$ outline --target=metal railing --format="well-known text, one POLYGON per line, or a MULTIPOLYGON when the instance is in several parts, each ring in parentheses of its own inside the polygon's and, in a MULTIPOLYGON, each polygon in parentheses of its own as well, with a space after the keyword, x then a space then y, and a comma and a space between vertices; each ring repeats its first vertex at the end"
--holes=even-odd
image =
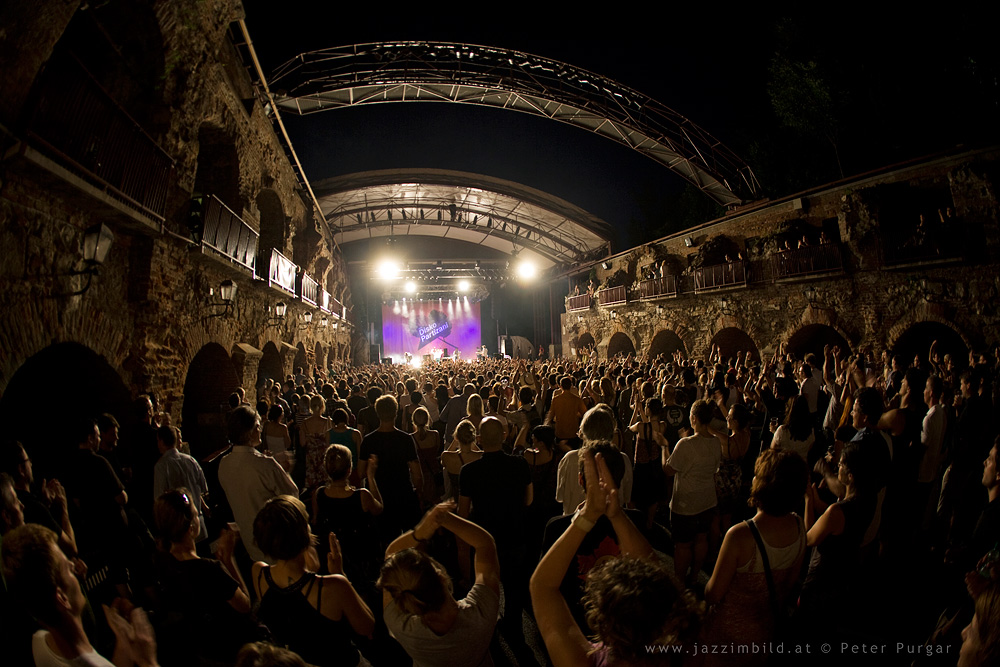
POLYGON ((779 252, 771 257, 771 274, 774 279, 838 271, 843 269, 843 262, 839 244, 827 243, 820 245, 806 247, 779 252))
POLYGON ((567 312, 583 310, 589 309, 591 307, 592 297, 588 294, 582 294, 584 295, 569 296, 567 299, 567 312))
POLYGON ((331 301, 331 295, 323 288, 319 288, 318 294, 317 305, 320 310, 326 313, 331 313, 330 303, 331 301))
POLYGON ((331 296, 330 301, 332 314, 339 318, 346 319, 347 315, 346 309, 340 301, 335 298, 331 296))
POLYGON ((203 221, 202 244, 214 250, 254 273, 258 246, 258 233, 214 195, 207 195, 203 204, 203 221))
POLYGON ((667 276, 640 281, 639 286, 639 299, 652 299, 670 296, 674 296, 678 294, 678 284, 677 277, 673 275, 667 275, 667 276))
POLYGON ((730 287, 747 285, 747 272, 744 260, 717 265, 708 266, 696 269, 694 273, 695 292, 730 287))
POLYGON ((141 127, 103 89, 79 61, 72 56, 56 56, 46 67, 46 72, 39 82, 38 100, 26 128, 30 142, 37 143, 54 157, 122 203, 161 222, 164 218, 168 184, 173 161, 141 127))
POLYGON ((319 296, 319 286, 317 282, 309 276, 303 272, 298 281, 298 295, 301 300, 316 307, 319 296))
POLYGON ((293 295, 296 295, 296 280, 297 266, 290 260, 285 257, 276 249, 271 249, 270 257, 268 263, 268 282, 269 286, 276 286, 293 295))
POLYGON ((624 286, 618 286, 603 289, 598 291, 598 306, 604 306, 621 304, 627 302, 627 288, 624 286))

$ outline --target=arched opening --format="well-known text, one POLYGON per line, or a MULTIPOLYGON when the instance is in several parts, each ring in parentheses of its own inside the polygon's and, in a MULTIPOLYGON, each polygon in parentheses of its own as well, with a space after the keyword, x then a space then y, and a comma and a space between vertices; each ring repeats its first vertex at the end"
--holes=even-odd
POLYGON ((275 248, 284 254, 288 228, 288 222, 279 197, 273 190, 263 189, 255 200, 260 216, 259 256, 264 260, 268 260, 271 255, 271 250, 275 248))
POLYGON ((672 331, 668 330, 662 330, 656 334, 651 342, 649 351, 650 357, 654 358, 659 355, 664 355, 669 356, 678 351, 686 352, 686 348, 680 337, 672 331))
POLYGON ((316 341, 314 351, 314 362, 316 367, 324 372, 327 366, 326 357, 326 353, 321 343, 316 341))
POLYGON ((263 385, 268 378, 279 384, 284 380, 284 370, 280 355, 274 343, 268 342, 264 346, 258 368, 257 386, 263 385))
POLYGON ((293 369, 296 373, 301 368, 303 374, 310 375, 310 372, 305 345, 300 341, 297 345, 297 349, 293 364, 293 369))
POLYGON ((610 360, 620 353, 624 356, 628 356, 630 354, 635 355, 635 348, 634 344, 629 336, 622 332, 618 332, 613 335, 609 341, 607 355, 610 360))
POLYGON ((194 194, 214 195, 238 215, 242 215, 243 207, 239 191, 239 180, 240 168, 239 159, 233 138, 222 129, 208 124, 203 124, 198 132, 199 149, 194 194))
POLYGON ((735 356, 739 352, 741 353, 750 352, 751 359, 756 360, 760 359, 759 351, 756 345, 747 333, 735 327, 728 327, 722 329, 714 335, 711 341, 712 347, 719 346, 721 355, 725 359, 729 359, 735 356))
POLYGON ((829 345, 831 350, 835 347, 839 347, 841 351, 841 357, 845 359, 851 350, 849 343, 836 329, 824 324, 809 324, 797 330, 789 339, 787 345, 788 352, 802 360, 808 353, 814 353, 822 359, 824 346, 829 345))
POLYGON ((61 454, 68 448, 74 447, 72 432, 81 419, 95 417, 104 412, 114 415, 124 428, 132 419, 131 393, 117 372, 103 357, 84 345, 73 341, 50 345, 25 361, 12 376, 0 402, 0 419, 4 425, 4 437, 21 441, 34 461, 36 478, 54 477, 58 471, 61 454), (69 400, 60 400, 64 397, 58 391, 69 391, 69 400))
POLYGON ((593 347, 597 344, 594 338, 589 332, 585 332, 578 337, 577 344, 577 352, 579 353, 581 349, 593 347))
POLYGON ((226 446, 228 441, 225 420, 229 409, 228 398, 240 384, 230 357, 225 348, 218 343, 209 343, 200 349, 189 366, 184 388, 184 401, 182 409, 182 427, 184 439, 191 444, 191 453, 195 458, 202 459, 226 446))
POLYGON ((915 357, 919 355, 922 364, 926 369, 926 363, 931 345, 937 340, 936 352, 943 361, 945 354, 950 354, 954 364, 960 368, 966 367, 969 353, 968 347, 956 331, 947 325, 932 321, 914 323, 902 333, 893 345, 892 353, 902 357, 904 367, 912 365, 915 357))

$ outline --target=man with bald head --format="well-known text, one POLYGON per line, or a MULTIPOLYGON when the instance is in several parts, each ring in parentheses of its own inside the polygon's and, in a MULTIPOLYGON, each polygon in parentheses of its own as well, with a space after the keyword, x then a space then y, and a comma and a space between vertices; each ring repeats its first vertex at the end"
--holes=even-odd
POLYGON ((459 514, 464 518, 469 518, 489 532, 496 542, 501 568, 501 581, 506 599, 504 617, 501 623, 501 630, 509 643, 523 643, 522 611, 527 592, 526 541, 523 531, 525 524, 525 509, 532 503, 533 493, 529 466, 524 458, 507 455, 502 449, 504 437, 502 423, 494 417, 486 417, 480 424, 480 444, 484 452, 482 457, 465 465, 460 474, 459 514))

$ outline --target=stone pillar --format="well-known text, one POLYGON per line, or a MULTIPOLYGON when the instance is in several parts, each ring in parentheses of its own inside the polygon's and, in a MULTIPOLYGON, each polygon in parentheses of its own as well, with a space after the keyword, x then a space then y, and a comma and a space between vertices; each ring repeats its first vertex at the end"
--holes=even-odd
POLYGON ((233 348, 231 357, 237 377, 249 400, 257 401, 261 398, 256 393, 257 389, 256 383, 260 361, 263 353, 249 344, 243 343, 236 343, 233 348))

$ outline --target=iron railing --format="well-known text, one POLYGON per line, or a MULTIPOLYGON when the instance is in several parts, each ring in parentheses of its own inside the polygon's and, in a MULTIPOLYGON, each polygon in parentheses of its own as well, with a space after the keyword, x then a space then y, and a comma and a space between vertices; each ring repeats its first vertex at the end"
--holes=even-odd
POLYGON ((296 280, 297 266, 290 260, 285 257, 276 249, 272 249, 268 263, 268 282, 269 286, 276 286, 292 295, 296 295, 296 280))
POLYGON ((839 244, 827 243, 821 245, 805 247, 776 253, 771 257, 772 275, 774 279, 839 271, 843 269, 843 262, 839 244))
POLYGON ((71 56, 55 57, 46 67, 46 72, 39 82, 37 102, 26 128, 29 139, 53 157, 125 205, 159 221, 164 221, 168 182, 173 161, 139 125, 97 82, 81 63, 71 56))
POLYGON ((671 296, 676 296, 678 293, 678 284, 677 277, 673 275, 667 275, 667 276, 640 281, 639 286, 639 299, 653 299, 671 296))
POLYGON ((303 272, 298 281, 298 296, 302 301, 311 305, 316 306, 319 298, 319 285, 315 280, 303 272))
POLYGON ((882 229, 880 233, 883 264, 890 266, 895 265, 961 259, 965 257, 968 250, 974 248, 977 243, 982 243, 983 239, 974 240, 974 235, 967 233, 968 229, 965 225, 957 225, 946 229, 943 225, 931 224, 925 227, 906 231, 882 229))
POLYGON ((212 249, 254 273, 258 246, 258 233, 214 195, 208 195, 203 204, 203 221, 202 244, 212 249))
POLYGON ((320 310, 326 313, 331 313, 330 303, 331 301, 331 295, 325 289, 320 287, 318 293, 317 305, 320 310))
POLYGON ((716 265, 708 266, 696 269, 694 273, 695 292, 730 287, 743 286, 747 285, 747 272, 744 260, 716 265))
POLYGON ((598 291, 598 306, 604 306, 622 304, 627 302, 627 288, 624 286, 618 286, 603 289, 598 291))

